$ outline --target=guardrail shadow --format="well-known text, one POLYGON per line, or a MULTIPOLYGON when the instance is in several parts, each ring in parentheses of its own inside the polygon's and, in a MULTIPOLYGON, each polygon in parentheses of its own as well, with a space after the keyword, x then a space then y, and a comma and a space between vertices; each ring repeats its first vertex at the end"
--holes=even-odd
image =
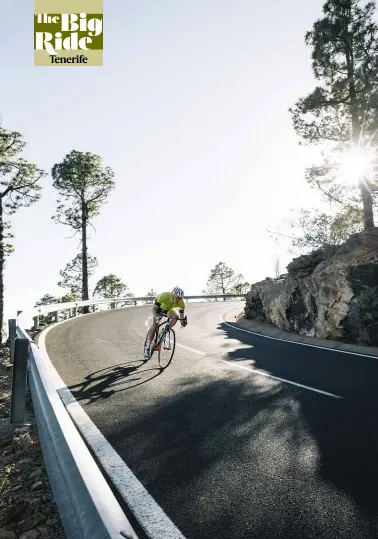
POLYGON ((124 391, 151 381, 162 373, 162 369, 158 368, 143 368, 147 363, 142 360, 137 361, 132 361, 119 364, 96 371, 86 376, 82 382, 68 386, 68 388, 77 401, 88 401, 84 404, 90 404, 103 399, 107 399, 117 392, 124 391))
MULTIPOLYGON (((197 539, 212 537, 289 537, 301 539, 308 536, 347 537, 368 537, 367 530, 377 536, 378 463, 377 398, 364 400, 361 394, 354 398, 336 399, 238 369, 230 369, 222 363, 224 369, 204 370, 190 379, 180 380, 175 387, 151 405, 145 405, 140 413, 120 420, 107 436, 109 441, 160 505, 175 517, 175 523, 184 534, 197 539)), ((221 324, 225 339, 233 339, 245 345, 242 349, 236 342, 223 358, 231 362, 243 362, 277 376, 284 370, 279 366, 280 354, 289 353, 280 342, 263 340, 251 344, 253 337, 221 324)), ((338 357, 331 368, 321 374, 324 379, 337 374, 341 362, 338 357)), ((310 364, 309 354, 323 351, 301 348, 301 360, 310 364)), ((299 364, 300 356, 292 360, 292 367, 304 375, 306 369, 299 364)), ((340 376, 342 385, 346 385, 345 376, 340 376)))

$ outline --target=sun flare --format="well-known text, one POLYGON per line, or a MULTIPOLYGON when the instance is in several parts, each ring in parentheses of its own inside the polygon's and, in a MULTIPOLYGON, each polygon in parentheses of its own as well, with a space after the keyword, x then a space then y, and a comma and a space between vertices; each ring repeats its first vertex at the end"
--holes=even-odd
POLYGON ((350 148, 342 154, 342 158, 338 170, 338 178, 341 183, 352 185, 357 185, 359 181, 363 178, 369 177, 373 171, 374 161, 375 157, 372 150, 361 148, 350 148))

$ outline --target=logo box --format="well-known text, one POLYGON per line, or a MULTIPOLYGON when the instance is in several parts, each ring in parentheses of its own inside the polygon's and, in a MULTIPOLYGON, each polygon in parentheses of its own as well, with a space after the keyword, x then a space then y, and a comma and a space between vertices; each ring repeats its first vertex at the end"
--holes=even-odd
POLYGON ((34 0, 34 65, 39 66, 103 66, 103 33, 104 25, 103 0, 34 0))

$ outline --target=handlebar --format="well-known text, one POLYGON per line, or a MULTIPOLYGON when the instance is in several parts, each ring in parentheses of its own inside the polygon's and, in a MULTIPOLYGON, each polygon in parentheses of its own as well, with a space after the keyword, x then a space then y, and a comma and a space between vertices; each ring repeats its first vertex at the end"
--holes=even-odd
POLYGON ((160 319, 165 318, 169 319, 169 318, 178 320, 187 322, 187 317, 186 315, 182 318, 176 316, 172 316, 170 317, 165 314, 162 314, 157 317, 157 320, 162 320, 160 319))

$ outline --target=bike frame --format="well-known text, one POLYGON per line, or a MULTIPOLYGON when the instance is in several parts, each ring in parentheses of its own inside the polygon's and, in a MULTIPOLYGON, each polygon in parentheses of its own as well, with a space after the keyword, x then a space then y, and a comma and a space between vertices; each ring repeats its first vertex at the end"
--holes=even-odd
MULTIPOLYGON (((157 345, 159 348, 163 341, 165 336, 168 331, 172 329, 173 330, 174 329, 170 327, 170 320, 173 319, 180 320, 180 318, 176 316, 169 317, 166 315, 162 315, 158 318, 167 318, 167 320, 163 320, 165 321, 159 323, 159 319, 157 319, 157 324, 155 332, 155 346, 157 345), (159 336, 159 329, 163 326, 165 326, 161 334, 160 339, 158 338, 159 336)), ((186 317, 183 318, 186 319, 186 317)))
POLYGON ((171 329, 170 326, 170 319, 173 318, 180 319, 177 317, 169 317, 165 315, 162 315, 161 318, 165 318, 168 320, 163 320, 165 321, 159 323, 157 319, 157 324, 155 334, 155 347, 156 345, 160 346, 167 332, 171 329), (165 326, 161 334, 160 339, 159 338, 159 331, 162 326, 165 326))

